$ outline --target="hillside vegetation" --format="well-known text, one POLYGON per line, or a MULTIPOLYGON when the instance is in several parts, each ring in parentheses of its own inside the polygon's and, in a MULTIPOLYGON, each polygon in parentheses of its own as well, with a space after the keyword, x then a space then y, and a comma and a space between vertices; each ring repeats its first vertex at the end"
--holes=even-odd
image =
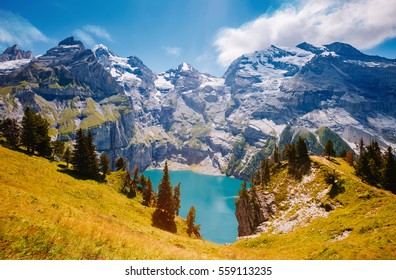
MULTIPOLYGON (((172 234, 152 226, 151 215, 155 209, 143 206, 140 194, 132 200, 119 193, 122 173, 116 171, 107 177, 107 183, 100 183, 90 180, 80 180, 72 177, 62 163, 49 161, 42 158, 7 149, 0 146, 0 259, 396 259, 396 223, 395 219, 396 199, 390 192, 379 190, 363 183, 352 174, 353 170, 343 160, 329 161, 323 158, 313 158, 319 169, 336 169, 344 180, 345 191, 333 198, 327 198, 337 206, 327 217, 317 218, 307 225, 285 234, 276 234, 266 233, 257 238, 240 240, 234 244, 225 246, 211 243, 201 239, 187 237, 185 219, 176 218, 177 234, 172 234)), ((319 171, 316 188, 327 189, 319 171)))

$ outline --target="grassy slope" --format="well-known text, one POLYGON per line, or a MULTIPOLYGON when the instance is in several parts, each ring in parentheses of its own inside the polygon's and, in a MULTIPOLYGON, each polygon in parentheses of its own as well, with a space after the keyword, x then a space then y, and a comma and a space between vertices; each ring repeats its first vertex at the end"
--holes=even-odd
MULTIPOLYGON (((341 159, 334 159, 330 161, 322 157, 312 157, 313 162, 323 171, 336 170, 344 181, 345 192, 338 195, 334 198, 326 197, 328 201, 338 205, 336 209, 330 212, 327 218, 317 218, 309 225, 287 234, 275 235, 261 235, 259 238, 239 241, 235 246, 246 248, 257 248, 265 250, 266 258, 276 259, 396 259, 396 222, 395 218, 396 208, 396 196, 387 191, 377 189, 361 182, 354 174, 354 169, 341 159), (349 234, 344 240, 336 240, 344 234, 349 234)), ((315 183, 323 181, 323 172, 320 172, 315 179, 315 183)))
POLYGON ((117 189, 120 183, 120 173, 114 173, 109 177, 107 185, 88 180, 78 180, 62 172, 58 165, 41 158, 27 155, 0 147, 0 259, 311 259, 395 259, 396 224, 394 218, 396 207, 395 196, 363 184, 351 174, 350 168, 340 160, 338 165, 319 158, 314 159, 325 166, 333 164, 341 172, 345 172, 346 192, 336 197, 344 206, 331 212, 327 219, 321 218, 314 220, 312 224, 290 233, 282 235, 264 235, 256 239, 238 241, 235 245, 223 246, 186 236, 184 221, 177 219, 178 234, 173 234, 151 227, 151 214, 154 209, 142 206, 140 197, 129 199, 118 193, 117 189), (349 236, 343 240, 333 242, 329 241, 346 230, 351 231, 349 236))

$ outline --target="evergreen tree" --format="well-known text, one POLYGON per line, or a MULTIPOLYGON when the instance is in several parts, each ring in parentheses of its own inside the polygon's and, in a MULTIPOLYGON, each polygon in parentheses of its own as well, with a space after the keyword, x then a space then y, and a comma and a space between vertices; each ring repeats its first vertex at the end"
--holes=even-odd
POLYGON ((150 207, 155 205, 155 195, 153 190, 153 186, 150 177, 149 177, 146 182, 145 186, 143 189, 143 205, 148 206, 150 207))
POLYGON ((279 163, 279 146, 278 148, 277 144, 275 144, 274 149, 273 157, 274 161, 276 164, 279 163))
POLYGON ((174 212, 177 217, 179 214, 179 210, 181 206, 181 195, 180 188, 181 186, 180 181, 174 188, 173 202, 174 204, 174 212))
POLYGON ((88 168, 87 149, 88 151, 85 134, 83 132, 81 128, 76 132, 74 147, 73 148, 73 153, 71 163, 72 161, 73 167, 79 174, 86 176, 88 173, 88 168))
POLYGON ((142 173, 139 179, 140 185, 141 190, 144 190, 147 184, 147 180, 144 174, 142 173))
POLYGON ((17 121, 13 119, 8 118, 3 121, 2 121, 0 126, 0 130, 5 138, 6 138, 8 144, 12 147, 16 147, 19 145, 21 134, 21 128, 17 121))
POLYGON ((67 147, 65 152, 63 156, 63 160, 67 163, 67 167, 69 167, 69 163, 71 162, 72 157, 72 153, 69 147, 67 147))
POLYGON ((27 152, 33 154, 34 154, 36 143, 36 121, 35 112, 28 107, 25 110, 24 115, 22 119, 22 144, 27 148, 27 152))
POLYGON ((139 185, 140 181, 139 174, 139 167, 137 166, 135 166, 134 171, 133 182, 133 186, 136 190, 140 190, 139 185))
POLYGON ((99 166, 100 166, 100 170, 102 173, 103 179, 107 178, 106 177, 106 175, 110 174, 111 171, 110 166, 110 160, 107 154, 105 153, 101 153, 99 161, 100 161, 99 166))
POLYGON ((86 136, 82 130, 83 129, 79 129, 76 134, 76 136, 73 151, 72 162, 74 169, 81 175, 93 179, 97 179, 99 176, 99 164, 96 155, 95 145, 93 143, 93 138, 92 133, 88 132, 86 136))
POLYGON ((51 139, 48 135, 49 131, 49 125, 48 121, 43 118, 40 115, 36 114, 34 115, 35 121, 35 139, 34 144, 36 149, 40 156, 46 157, 50 157, 51 155, 51 139))
POLYGON ((283 158, 287 160, 289 165, 294 165, 296 161, 297 157, 297 153, 295 145, 292 143, 290 144, 286 144, 283 151, 283 158))
POLYGON ((237 197, 235 201, 236 206, 237 205, 240 199, 241 200, 245 200, 243 199, 248 198, 247 185, 247 183, 245 179, 244 180, 241 184, 241 190, 239 190, 237 197))
POLYGON ((369 158, 367 153, 364 149, 360 149, 361 152, 356 162, 356 175, 362 179, 363 181, 367 181, 367 178, 370 177, 369 158))
POLYGON ((262 162, 261 167, 261 185, 263 186, 267 186, 270 181, 270 172, 269 161, 268 159, 264 159, 262 162))
POLYGON ((124 178, 123 184, 122 191, 128 198, 132 198, 136 197, 136 189, 134 186, 133 181, 131 175, 132 174, 128 171, 127 171, 124 178))
POLYGON ((199 230, 200 232, 200 225, 195 225, 196 215, 196 211, 194 206, 191 206, 189 210, 188 214, 186 218, 187 228, 187 233, 190 237, 192 233, 198 237, 200 237, 201 236, 199 230))
POLYGON ((55 157, 59 158, 59 159, 63 157, 65 149, 65 143, 59 140, 56 140, 51 143, 52 149, 52 160, 55 160, 55 157))
POLYGON ((324 149, 325 157, 326 155, 329 160, 331 156, 332 157, 335 156, 335 152, 333 144, 333 143, 329 138, 326 143, 324 149))
POLYGON ((86 137, 87 152, 88 168, 88 175, 89 177, 94 179, 99 177, 99 164, 98 159, 96 153, 96 148, 94 144, 94 140, 91 131, 89 131, 86 137))
POLYGON ((392 148, 389 146, 385 154, 384 159, 384 165, 382 171, 382 186, 386 189, 390 190, 394 193, 396 194, 396 164, 394 156, 392 152, 392 148))
POLYGON ((117 172, 118 171, 122 170, 122 171, 126 169, 126 162, 124 158, 123 157, 119 157, 116 161, 115 164, 117 172))
POLYGON ((345 159, 347 163, 351 166, 354 166, 354 152, 351 150, 350 150, 346 153, 346 157, 345 159))
POLYGON ((173 222, 174 216, 174 207, 172 189, 169 175, 167 162, 165 162, 165 166, 163 172, 163 176, 160 183, 158 187, 157 204, 157 208, 163 213, 161 214, 160 219, 162 223, 167 224, 173 222))
POLYGON ((296 145, 296 152, 298 161, 303 163, 305 162, 309 162, 310 160, 309 158, 307 146, 303 138, 299 137, 297 142, 296 145))

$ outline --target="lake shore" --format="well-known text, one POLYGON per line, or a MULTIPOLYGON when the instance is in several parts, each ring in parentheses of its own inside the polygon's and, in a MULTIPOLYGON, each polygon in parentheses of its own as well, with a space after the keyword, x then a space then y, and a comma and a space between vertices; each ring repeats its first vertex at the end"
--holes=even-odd
MULTIPOLYGON (((227 176, 221 172, 221 170, 213 166, 209 160, 204 161, 199 164, 189 165, 174 161, 170 160, 167 160, 168 165, 168 169, 174 171, 184 171, 186 170, 201 174, 207 175, 218 176, 227 176)), ((164 161, 160 163, 155 165, 151 165, 145 170, 154 170, 158 169, 162 170, 164 168, 165 162, 166 161, 164 161)), ((230 178, 234 178, 232 175, 230 178)))

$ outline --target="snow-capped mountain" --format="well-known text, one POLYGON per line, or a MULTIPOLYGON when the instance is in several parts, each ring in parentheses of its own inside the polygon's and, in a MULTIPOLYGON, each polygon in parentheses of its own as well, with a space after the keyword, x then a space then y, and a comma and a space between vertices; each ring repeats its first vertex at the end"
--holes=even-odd
POLYGON ((29 63, 33 57, 31 52, 29 51, 24 51, 19 49, 18 45, 14 45, 14 46, 8 48, 1 54, 0 55, 0 75, 3 75, 8 74, 17 69, 29 63))
POLYGON ((93 129, 98 150, 107 152, 113 160, 119 156, 127 157, 131 169, 135 165, 145 168, 168 160, 178 167, 193 165, 206 172, 220 172, 245 178, 250 175, 249 163, 257 162, 262 158, 271 154, 275 141, 281 146, 301 135, 306 139, 312 152, 321 153, 326 140, 330 138, 337 142, 340 149, 356 148, 356 144, 361 137, 367 143, 375 137, 383 147, 390 145, 396 148, 396 60, 366 55, 349 45, 340 42, 318 47, 305 43, 292 48, 272 46, 267 49, 244 55, 235 60, 221 78, 201 73, 188 63, 184 63, 163 73, 154 73, 137 57, 120 57, 103 45, 96 46, 93 50, 85 49, 82 43, 71 37, 64 40, 45 54, 10 70, 0 77, 0 86, 3 93, 0 97, 0 112, 2 116, 20 116, 24 107, 30 106, 45 115, 58 135, 63 139, 72 139, 75 128, 93 129))

